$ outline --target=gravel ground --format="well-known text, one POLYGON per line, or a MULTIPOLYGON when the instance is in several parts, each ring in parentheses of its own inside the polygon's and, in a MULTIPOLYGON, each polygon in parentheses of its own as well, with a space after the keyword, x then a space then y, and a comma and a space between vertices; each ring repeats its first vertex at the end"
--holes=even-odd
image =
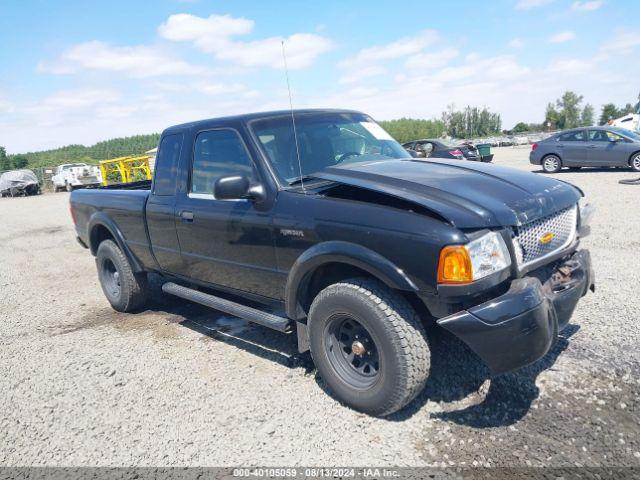
MULTIPOLYGON (((0 465, 137 466, 193 465, 208 466, 250 465, 395 466, 640 466, 640 397, 639 308, 640 187, 619 185, 616 180, 638 176, 628 172, 607 170, 559 173, 555 177, 578 184, 597 208, 592 235, 583 242, 591 249, 597 276, 597 293, 585 296, 554 350, 533 366, 494 379, 459 341, 441 332, 431 331, 432 367, 429 383, 421 396, 400 413, 386 419, 371 418, 348 409, 327 394, 308 357, 296 355, 296 339, 194 305, 160 297, 143 313, 131 315, 112 312, 98 285, 93 258, 75 242, 66 193, 0 201, 0 465)), ((529 170, 528 149, 496 149, 496 163, 529 170)))

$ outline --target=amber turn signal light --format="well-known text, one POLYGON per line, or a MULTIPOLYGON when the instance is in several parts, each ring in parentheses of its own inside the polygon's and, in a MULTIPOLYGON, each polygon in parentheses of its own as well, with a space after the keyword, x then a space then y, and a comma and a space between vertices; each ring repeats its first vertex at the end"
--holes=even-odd
POLYGON ((473 281, 473 275, 471 259, 466 248, 462 246, 446 246, 441 251, 439 260, 437 281, 442 284, 452 284, 469 283, 473 281))

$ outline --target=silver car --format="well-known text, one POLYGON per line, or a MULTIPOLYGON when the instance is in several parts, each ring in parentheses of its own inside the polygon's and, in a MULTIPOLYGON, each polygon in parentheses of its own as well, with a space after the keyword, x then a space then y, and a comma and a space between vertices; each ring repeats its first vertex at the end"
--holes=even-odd
POLYGON ((629 167, 635 171, 640 172, 640 134, 620 128, 607 126, 580 128, 564 131, 533 144, 530 154, 530 164, 541 165, 544 172, 549 173, 556 173, 562 168, 578 169, 582 167, 629 167))

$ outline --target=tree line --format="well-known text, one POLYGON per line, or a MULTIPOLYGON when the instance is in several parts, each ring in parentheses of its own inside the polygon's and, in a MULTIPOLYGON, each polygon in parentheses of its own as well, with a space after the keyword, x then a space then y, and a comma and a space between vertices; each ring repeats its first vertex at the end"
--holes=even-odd
POLYGON ((160 134, 151 134, 149 135, 139 135, 112 139, 99 142, 91 146, 77 145, 70 145, 50 150, 11 155, 7 155, 4 148, 0 146, 0 171, 21 168, 28 168, 51 167, 66 163, 83 163, 94 164, 102 160, 131 155, 138 155, 158 146, 160 134))
MULTIPOLYGON (((553 102, 548 102, 545 112, 545 117, 542 123, 530 123, 520 122, 516 124, 512 130, 513 133, 518 133, 531 131, 561 130, 585 126, 592 126, 596 124, 594 107, 588 103, 583 104, 584 97, 572 91, 566 91, 562 96, 553 102)), ((607 103, 602 106, 598 120, 596 125, 603 125, 607 124, 609 120, 618 118, 627 114, 637 112, 640 107, 640 102, 635 105, 628 103, 626 105, 619 107, 612 103, 607 103)))
MULTIPOLYGON (((426 119, 403 118, 379 122, 381 126, 400 143, 423 138, 439 138, 445 136, 463 139, 483 137, 504 133, 516 133, 553 130, 560 130, 582 126, 590 126, 595 124, 595 111, 592 105, 588 103, 583 104, 584 97, 572 91, 566 91, 560 98, 547 104, 544 121, 540 123, 532 123, 518 122, 512 130, 502 130, 502 122, 500 114, 492 112, 485 107, 467 106, 461 110, 457 110, 451 105, 441 114, 440 118, 426 119)), ((77 145, 70 145, 55 149, 21 154, 7 155, 5 148, 0 146, 0 171, 25 168, 53 167, 61 164, 82 162, 92 164, 102 160, 131 155, 139 155, 157 146, 160 134, 151 134, 117 138, 99 142, 91 146, 77 145)), ((615 119, 640 109, 640 102, 634 106, 630 103, 619 107, 612 103, 603 104, 598 121, 598 125, 605 125, 611 118, 615 119)))
POLYGON ((499 114, 491 112, 485 107, 481 108, 468 106, 461 110, 455 110, 452 105, 442 114, 440 119, 420 119, 404 118, 380 122, 381 126, 400 143, 404 143, 413 140, 427 138, 439 138, 445 136, 457 138, 471 138, 492 135, 499 133, 501 129, 501 118, 499 114))

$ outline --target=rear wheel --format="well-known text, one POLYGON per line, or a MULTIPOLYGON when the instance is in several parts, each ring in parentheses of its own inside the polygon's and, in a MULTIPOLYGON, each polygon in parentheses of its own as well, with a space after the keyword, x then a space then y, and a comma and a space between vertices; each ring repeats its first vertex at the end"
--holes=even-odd
POLYGON ((146 274, 135 274, 132 270, 128 260, 116 243, 111 240, 105 240, 99 245, 96 257, 96 262, 99 278, 103 292, 114 309, 121 312, 128 312, 138 309, 146 303, 148 296, 148 288, 146 274))
POLYGON ((309 315, 309 332, 311 353, 319 373, 336 396, 346 404, 360 411, 379 416, 389 415, 405 406, 423 389, 427 378, 430 364, 429 350, 424 329, 414 309, 402 296, 373 279, 359 278, 344 281, 325 288, 313 301, 309 315))
POLYGON ((545 173, 557 173, 562 167, 561 161, 559 157, 555 155, 549 155, 544 157, 542 161, 542 168, 545 173))
POLYGON ((639 152, 635 154, 634 154, 630 160, 629 164, 632 170, 637 171, 635 172, 640 172, 640 152, 639 152))

